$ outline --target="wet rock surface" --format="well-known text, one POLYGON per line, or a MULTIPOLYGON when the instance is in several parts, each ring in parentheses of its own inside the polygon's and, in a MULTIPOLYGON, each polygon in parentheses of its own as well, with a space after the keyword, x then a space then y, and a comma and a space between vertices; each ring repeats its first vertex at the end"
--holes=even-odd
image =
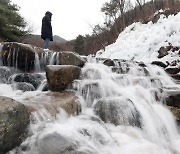
POLYGON ((17 146, 19 146, 24 139, 27 134, 27 128, 30 122, 29 112, 27 110, 24 105, 12 99, 6 97, 0 96, 0 154, 4 154, 17 146))
POLYGON ((159 66, 163 68, 166 68, 167 66, 167 65, 160 61, 153 61, 152 64, 155 65, 159 66))
POLYGON ((13 83, 12 86, 13 90, 20 90, 24 92, 29 91, 35 91, 35 88, 32 84, 24 82, 19 82, 17 83, 13 83))
POLYGON ((7 66, 16 68, 24 72, 32 72, 44 70, 44 69, 48 64, 65 65, 72 65, 76 66, 83 67, 86 61, 79 55, 76 53, 68 51, 61 52, 51 51, 52 50, 45 51, 41 48, 26 44, 19 43, 15 42, 3 42, 2 45, 2 49, 1 54, 3 66, 7 66))
POLYGON ((52 92, 48 91, 50 92, 43 93, 35 97, 27 98, 23 99, 25 100, 21 100, 25 105, 26 103, 27 109, 28 107, 29 112, 36 112, 44 108, 54 117, 55 117, 57 113, 58 113, 60 109, 63 109, 69 115, 77 115, 81 113, 81 105, 79 99, 74 93, 69 91, 57 92, 52 92))
POLYGON ((180 125, 180 92, 178 91, 167 91, 165 95, 166 97, 164 98, 164 102, 168 107, 174 115, 176 118, 176 119, 179 123, 180 125))
POLYGON ((81 70, 79 67, 71 65, 48 65, 46 68, 46 75, 49 87, 50 90, 53 91, 61 91, 66 89, 70 83, 79 77, 81 70))
POLYGON ((0 83, 8 83, 9 78, 12 74, 11 70, 7 67, 2 67, 4 66, 0 67, 0 83))
POLYGON ((97 102, 94 106, 94 110, 97 115, 105 122, 107 123, 111 123, 115 125, 130 125, 139 127, 141 126, 140 119, 141 119, 139 114, 132 102, 129 100, 124 100, 120 98, 121 99, 112 99, 108 100, 102 99, 97 102))
POLYGON ((76 66, 83 67, 86 61, 77 54, 73 52, 67 51, 65 52, 59 52, 59 57, 57 65, 72 65, 76 66))
MULTIPOLYGON (((16 68, 22 71, 26 71, 29 72, 34 70, 35 52, 35 47, 31 46, 32 45, 23 44, 15 42, 4 42, 3 45, 1 53, 3 64, 5 66, 15 67, 16 68)), ((41 49, 41 52, 43 52, 43 49, 41 49)))
POLYGON ((45 154, 43 153, 50 154, 61 154, 59 153, 68 154, 77 154, 77 152, 75 152, 76 146, 76 145, 72 143, 67 139, 59 134, 55 133, 54 134, 50 134, 46 136, 39 140, 37 144, 37 149, 38 147, 37 151, 39 151, 39 154, 45 154))
POLYGON ((21 82, 22 84, 22 82, 31 84, 36 89, 40 86, 41 82, 45 79, 45 76, 43 74, 33 73, 34 74, 30 73, 18 73, 20 74, 16 74, 12 76, 10 80, 12 84, 13 83, 17 83, 21 82))
POLYGON ((113 62, 111 59, 108 59, 104 61, 103 64, 107 66, 115 66, 114 60, 113 62))

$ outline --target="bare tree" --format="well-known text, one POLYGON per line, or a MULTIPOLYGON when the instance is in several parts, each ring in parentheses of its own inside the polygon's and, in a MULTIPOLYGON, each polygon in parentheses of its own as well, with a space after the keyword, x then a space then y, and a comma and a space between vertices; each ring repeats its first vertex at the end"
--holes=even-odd
POLYGON ((117 2, 117 5, 119 8, 121 15, 122 22, 123 28, 122 26, 123 30, 125 28, 124 15, 125 1, 126 0, 114 0, 115 2, 116 4, 117 2))
POLYGON ((140 8, 143 19, 145 18, 144 16, 145 14, 145 10, 144 12, 143 5, 145 4, 145 0, 136 0, 136 1, 140 8))

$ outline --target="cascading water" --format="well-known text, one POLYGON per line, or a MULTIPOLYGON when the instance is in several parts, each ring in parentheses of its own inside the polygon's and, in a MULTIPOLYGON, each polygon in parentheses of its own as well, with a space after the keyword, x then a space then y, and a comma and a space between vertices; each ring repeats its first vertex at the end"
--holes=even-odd
POLYGON ((36 52, 35 54, 35 66, 34 64, 35 68, 35 72, 40 72, 41 71, 40 64, 39 56, 36 52))
MULTIPOLYGON (((48 92, 42 92, 43 86, 46 82, 44 75, 44 66, 48 64, 58 64, 58 53, 49 52, 45 52, 40 57, 36 52, 34 65, 36 70, 35 74, 21 74, 16 70, 6 67, 0 67, 0 73, 1 77, 0 84, 0 95, 13 98, 29 106, 33 107, 36 111, 32 112, 28 138, 18 147, 10 152, 10 154, 43 154, 41 153, 50 154, 135 154, 180 154, 180 137, 175 120, 172 114, 163 102, 163 98, 166 91, 170 90, 179 91, 180 87, 160 68, 155 66, 149 65, 145 67, 140 67, 137 63, 117 60, 113 62, 117 65, 113 67, 108 67, 92 58, 91 57, 82 69, 81 76, 79 80, 74 81, 72 90, 75 91, 81 103, 82 109, 82 113, 77 116, 73 116, 69 117, 63 109, 59 108, 58 110, 52 107, 51 102, 51 98, 46 93, 48 92), (26 91, 13 89, 14 81, 21 81, 19 85, 22 87, 22 81, 24 84, 25 78, 28 83, 27 85, 31 84, 36 87, 36 91, 26 91)), ((17 62, 18 52, 9 52, 13 58, 13 66, 17 69, 17 62)))
MULTIPOLYGON (((49 154, 134 154, 180 154, 180 137, 175 120, 172 114, 163 103, 162 97, 164 93, 163 92, 169 89, 174 90, 180 90, 179 85, 175 84, 171 78, 161 69, 159 67, 148 65, 145 67, 141 67, 135 63, 122 62, 116 61, 116 67, 108 67, 93 60, 93 62, 89 62, 83 67, 81 77, 80 79, 75 81, 73 85, 74 90, 78 96, 82 106, 82 113, 77 116, 73 116, 69 117, 61 108, 56 116, 52 116, 45 108, 40 110, 32 115, 33 119, 29 129, 29 137, 16 149, 10 152, 10 154, 18 153, 21 154, 40 154, 44 153, 49 154)), ((30 98, 36 96, 40 97, 39 101, 44 102, 49 98, 43 95, 39 95, 40 92, 33 92, 25 95, 30 98)), ((20 100, 26 98, 23 96, 19 97, 17 93, 12 97, 20 101, 20 100)), ((34 105, 40 103, 34 101, 34 105)))

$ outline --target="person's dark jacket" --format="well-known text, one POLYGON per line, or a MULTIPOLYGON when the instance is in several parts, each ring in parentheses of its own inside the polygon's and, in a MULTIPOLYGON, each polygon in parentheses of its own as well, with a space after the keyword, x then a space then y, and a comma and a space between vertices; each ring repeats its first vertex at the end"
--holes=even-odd
POLYGON ((47 37, 48 39, 49 37, 50 41, 53 41, 52 28, 51 21, 52 13, 48 11, 45 13, 45 15, 42 20, 41 35, 41 37, 44 41, 47 37))

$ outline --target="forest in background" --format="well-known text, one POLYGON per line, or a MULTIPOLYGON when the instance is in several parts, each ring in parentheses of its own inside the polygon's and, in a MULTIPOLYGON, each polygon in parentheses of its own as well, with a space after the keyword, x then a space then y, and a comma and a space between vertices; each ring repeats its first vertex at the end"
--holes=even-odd
MULTIPOLYGON (((128 26, 135 22, 139 22, 146 23, 150 21, 155 20, 154 15, 158 10, 164 10, 166 15, 172 14, 176 14, 180 9, 180 0, 152 0, 148 2, 144 0, 136 0, 136 5, 133 5, 130 0, 112 0, 103 4, 101 11, 105 14, 104 25, 96 25, 92 28, 93 34, 88 36, 88 34, 84 36, 80 34, 76 39, 68 41, 55 41, 50 43, 49 49, 57 51, 73 51, 83 55, 95 54, 98 50, 102 49, 105 50, 106 46, 115 42, 120 33, 128 26)), ((16 4, 11 4, 11 0, 0 0, 0 41, 14 41, 29 44, 40 47, 42 47, 42 41, 39 36, 35 36, 31 35, 31 30, 25 30, 27 24, 23 18, 22 18, 18 12, 20 8, 16 4)))

